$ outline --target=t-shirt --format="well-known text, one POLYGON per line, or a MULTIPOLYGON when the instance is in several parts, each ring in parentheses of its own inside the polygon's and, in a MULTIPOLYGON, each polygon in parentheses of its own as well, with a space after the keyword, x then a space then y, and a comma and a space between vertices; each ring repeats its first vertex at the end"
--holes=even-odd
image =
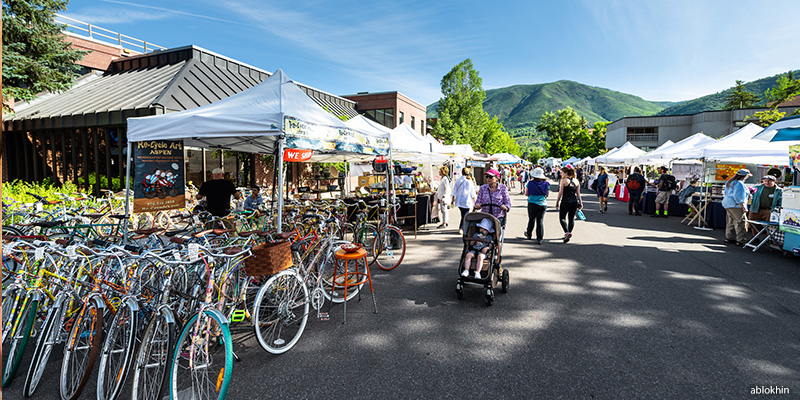
POLYGON ((644 190, 645 186, 645 180, 643 176, 641 174, 637 173, 633 173, 628 177, 628 181, 635 181, 639 183, 639 188, 637 189, 632 189, 628 187, 630 191, 640 192, 644 190))
POLYGON ((237 191, 234 185, 231 181, 222 179, 205 181, 200 188, 198 194, 206 197, 207 205, 207 211, 216 216, 224 216, 228 214, 230 209, 231 196, 237 191))
POLYGON ((759 205, 759 209, 770 209, 773 203, 774 194, 777 186, 768 187, 764 186, 761 193, 759 205))
POLYGON ((664 174, 660 175, 659 179, 660 185, 658 191, 662 191, 667 192, 671 190, 665 190, 666 184, 666 176, 670 174, 664 174))

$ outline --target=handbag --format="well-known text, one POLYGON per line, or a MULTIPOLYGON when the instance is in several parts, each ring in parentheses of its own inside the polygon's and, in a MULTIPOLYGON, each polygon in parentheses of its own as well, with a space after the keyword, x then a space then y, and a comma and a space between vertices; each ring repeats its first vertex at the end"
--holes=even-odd
POLYGON ((590 185, 590 189, 594 191, 598 190, 597 189, 597 181, 595 178, 590 185))

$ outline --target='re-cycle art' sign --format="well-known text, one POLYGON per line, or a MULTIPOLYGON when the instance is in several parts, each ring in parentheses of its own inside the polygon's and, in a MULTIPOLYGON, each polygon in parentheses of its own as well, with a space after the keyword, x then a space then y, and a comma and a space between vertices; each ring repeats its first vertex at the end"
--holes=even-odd
POLYGON ((172 209, 185 208, 184 154, 182 141, 145 141, 134 143, 134 191, 133 212, 153 212, 172 209))

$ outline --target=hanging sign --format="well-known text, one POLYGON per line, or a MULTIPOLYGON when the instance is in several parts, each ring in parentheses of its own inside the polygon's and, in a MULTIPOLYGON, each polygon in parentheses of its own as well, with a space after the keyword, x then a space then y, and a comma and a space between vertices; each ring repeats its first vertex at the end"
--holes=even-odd
POLYGON ((743 169, 747 166, 744 164, 717 164, 716 167, 715 180, 720 181, 724 181, 730 178, 736 174, 740 169, 743 169))
POLYGON ((133 212, 148 212, 184 208, 185 206, 184 154, 182 141, 166 141, 159 140, 137 142, 133 144, 134 166, 134 182, 133 187, 134 193, 133 212))
POLYGON ((375 163, 387 163, 388 161, 388 160, 386 156, 379 156, 375 158, 375 163))
POLYGON ((309 160, 313 155, 313 150, 307 149, 309 150, 303 149, 284 149, 283 160, 287 162, 303 162, 309 160))
POLYGON ((292 149, 308 149, 345 152, 372 155, 386 155, 389 151, 388 138, 369 136, 352 129, 318 124, 303 121, 286 115, 284 121, 284 128, 286 136, 286 147, 292 149))

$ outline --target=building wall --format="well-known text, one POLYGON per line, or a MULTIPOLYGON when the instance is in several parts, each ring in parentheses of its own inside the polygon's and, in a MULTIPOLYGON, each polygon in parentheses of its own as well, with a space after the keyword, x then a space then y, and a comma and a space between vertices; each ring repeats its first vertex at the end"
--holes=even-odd
POLYGON ((67 34, 66 41, 71 42, 76 49, 81 50, 90 51, 90 53, 86 54, 81 61, 78 61, 77 64, 93 70, 100 70, 104 71, 108 69, 113 60, 122 57, 131 56, 139 53, 119 47, 85 38, 67 34))
POLYGON ((402 113, 402 122, 423 135, 427 134, 425 125, 426 123, 426 108, 399 92, 385 92, 381 93, 370 93, 341 96, 357 102, 357 110, 362 114, 368 110, 385 109, 389 108, 394 109, 394 127, 399 125, 402 113), (412 128, 412 118, 415 123, 412 128))

